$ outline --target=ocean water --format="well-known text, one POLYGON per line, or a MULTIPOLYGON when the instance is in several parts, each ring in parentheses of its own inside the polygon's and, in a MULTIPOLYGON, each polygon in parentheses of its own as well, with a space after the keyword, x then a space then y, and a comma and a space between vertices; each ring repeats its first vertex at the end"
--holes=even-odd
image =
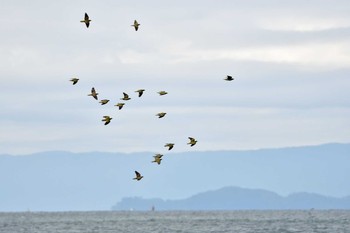
POLYGON ((343 233, 350 233, 350 211, 334 210, 323 210, 295 211, 292 210, 288 211, 229 211, 167 212, 163 211, 133 212, 41 212, 0 213, 0 232, 3 233, 112 233, 146 233, 150 232, 155 233, 179 232, 190 233, 204 233, 208 232, 217 233, 231 232, 240 233, 289 233, 294 232, 343 233))

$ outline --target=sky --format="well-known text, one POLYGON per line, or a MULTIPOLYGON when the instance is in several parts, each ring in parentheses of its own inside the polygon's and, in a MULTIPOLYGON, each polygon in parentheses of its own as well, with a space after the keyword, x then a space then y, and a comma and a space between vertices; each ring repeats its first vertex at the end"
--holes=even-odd
POLYGON ((162 1, 158 0, 140 1, 131 0, 123 1, 110 0, 102 1, 42 1, 6 0, 1 2, 0 15, 0 75, 1 81, 0 154, 26 154, 44 151, 61 150, 76 152, 100 151, 111 152, 161 151, 165 143, 171 142, 175 143, 174 151, 238 150, 322 144, 331 142, 350 143, 350 15, 350 2, 339 0, 282 1, 272 0, 226 0, 162 1), (88 94, 93 86, 97 90, 100 99, 110 99, 109 104, 102 106, 88 94), (124 91, 132 97, 121 111, 113 105, 119 102, 124 91), (83 19, 85 11, 90 15, 91 23, 89 28, 79 21, 83 19), (195 137, 199 143, 194 147, 187 146, 188 137, 195 137), (105 126, 101 120, 103 115, 109 115, 113 118, 110 124, 105 126), (131 26, 135 18, 141 24, 137 33, 131 26), (135 91, 141 88, 147 90, 140 99, 135 91), (231 75, 236 79, 231 82, 224 81, 225 75, 231 75), (68 81, 75 76, 80 81, 74 86, 68 81), (167 112, 166 116, 159 120, 155 115, 159 112, 167 112), (161 97, 156 92, 166 90, 169 94, 161 97))

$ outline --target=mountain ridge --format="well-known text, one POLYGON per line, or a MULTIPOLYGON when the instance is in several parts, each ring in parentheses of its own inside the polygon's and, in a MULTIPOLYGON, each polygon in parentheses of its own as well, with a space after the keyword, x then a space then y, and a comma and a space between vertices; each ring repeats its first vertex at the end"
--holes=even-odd
POLYGON ((29 209, 33 211, 108 210, 111 206, 124 197, 139 196, 145 198, 158 197, 164 199, 174 200, 187 198, 194 194, 231 186, 270 190, 281 195, 285 195, 296 192, 308 192, 337 197, 345 196, 350 194, 350 188, 348 184, 350 157, 350 144, 329 144, 325 145, 280 149, 268 149, 249 151, 170 152, 165 151, 161 165, 152 163, 154 152, 124 153, 96 152, 78 153, 55 151, 51 153, 45 152, 23 156, 0 155, 0 211, 24 211, 29 209), (135 170, 139 171, 144 177, 139 183, 133 180, 135 170))
POLYGON ((127 197, 118 202, 110 208, 117 211, 132 210, 144 211, 156 208, 163 211, 182 210, 238 210, 274 210, 297 209, 350 209, 350 196, 339 198, 326 196, 314 193, 305 193, 307 192, 294 193, 286 196, 282 196, 270 191, 261 189, 250 189, 230 186, 215 190, 199 193, 187 198, 178 200, 164 200, 160 198, 151 198, 147 199, 139 197, 127 197))

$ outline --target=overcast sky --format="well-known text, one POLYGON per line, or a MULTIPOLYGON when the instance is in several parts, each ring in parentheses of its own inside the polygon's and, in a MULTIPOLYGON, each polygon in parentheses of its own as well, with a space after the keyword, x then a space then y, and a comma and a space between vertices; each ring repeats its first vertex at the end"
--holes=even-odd
POLYGON ((165 143, 175 142, 174 151, 251 149, 318 144, 333 142, 350 142, 350 2, 339 0, 284 1, 276 0, 224 0, 168 1, 160 0, 138 1, 134 0, 116 1, 34 1, 6 0, 1 2, 0 15, 0 74, 1 80, 0 153, 23 154, 52 150, 65 150, 75 152, 97 151, 120 152, 152 151, 161 152, 165 143), (88 94, 94 86, 102 99, 106 98, 112 100, 106 105, 102 106, 88 94), (121 111, 114 106, 122 96, 122 92, 128 93, 131 98, 121 111), (89 29, 81 21, 86 11, 92 20, 89 29), (189 135, 198 139, 198 144, 191 149, 187 144, 189 135), (114 118, 106 127, 101 120, 103 115, 109 115, 114 118), (130 26, 136 18, 141 25, 137 32, 130 26), (147 90, 140 99, 134 91, 141 88, 147 90), (74 87, 69 81, 74 76, 81 80, 74 87), (164 118, 159 119, 154 115, 160 112, 168 112, 164 118), (231 82, 222 80, 227 75, 231 75, 236 79, 231 82), (156 93, 162 90, 169 92, 167 96, 160 96, 156 93))

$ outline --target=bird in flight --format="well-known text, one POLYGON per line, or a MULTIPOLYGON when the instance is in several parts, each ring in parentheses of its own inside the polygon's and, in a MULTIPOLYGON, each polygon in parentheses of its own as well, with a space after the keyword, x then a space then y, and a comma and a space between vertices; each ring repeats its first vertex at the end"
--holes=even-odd
POLYGON ((71 81, 74 86, 79 80, 78 78, 73 78, 69 80, 71 81))
POLYGON ((134 178, 133 179, 138 181, 142 179, 144 177, 137 171, 135 171, 136 177, 134 178))
POLYGON ((166 143, 164 147, 168 147, 168 150, 170 150, 174 147, 174 143, 167 143, 167 145, 166 143))
POLYGON ((162 118, 167 114, 165 112, 161 112, 155 115, 159 117, 157 118, 162 118))
POLYGON ((104 105, 108 103, 110 101, 107 99, 103 99, 98 102, 101 103, 101 105, 104 105))
POLYGON ((163 156, 163 154, 156 154, 152 157, 157 158, 162 158, 163 156))
POLYGON ((158 93, 160 96, 168 94, 166 91, 159 91, 158 93))
POLYGON ((103 116, 102 122, 103 121, 105 121, 104 125, 108 125, 113 118, 112 118, 109 116, 103 116))
POLYGON ((124 91, 123 93, 124 97, 120 99, 123 100, 130 100, 131 99, 128 94, 127 95, 124 91))
POLYGON ((161 162, 162 158, 158 156, 159 157, 155 156, 154 157, 154 161, 151 162, 153 163, 154 162, 158 164, 158 166, 161 162))
POLYGON ((82 23, 86 23, 85 24, 88 29, 91 19, 90 21, 89 17, 87 13, 85 13, 84 20, 79 21, 82 23))
POLYGON ((117 106, 119 109, 120 111, 122 109, 125 104, 126 103, 118 103, 115 105, 113 106, 117 106))
POLYGON ((98 93, 96 91, 94 87, 92 87, 90 95, 89 93, 88 96, 91 96, 97 100, 98 100, 98 96, 97 98, 98 93))
POLYGON ((229 81, 233 81, 235 79, 231 76, 227 75, 225 79, 223 80, 229 81))
POLYGON ((138 20, 134 20, 134 24, 130 26, 133 26, 135 29, 135 31, 138 31, 138 28, 140 24, 136 21, 138 20))
POLYGON ((134 92, 138 92, 138 97, 141 97, 142 96, 144 91, 146 91, 144 89, 140 89, 134 92))
POLYGON ((186 144, 188 144, 192 147, 193 146, 198 142, 194 139, 195 138, 189 137, 187 138, 191 141, 186 144))

